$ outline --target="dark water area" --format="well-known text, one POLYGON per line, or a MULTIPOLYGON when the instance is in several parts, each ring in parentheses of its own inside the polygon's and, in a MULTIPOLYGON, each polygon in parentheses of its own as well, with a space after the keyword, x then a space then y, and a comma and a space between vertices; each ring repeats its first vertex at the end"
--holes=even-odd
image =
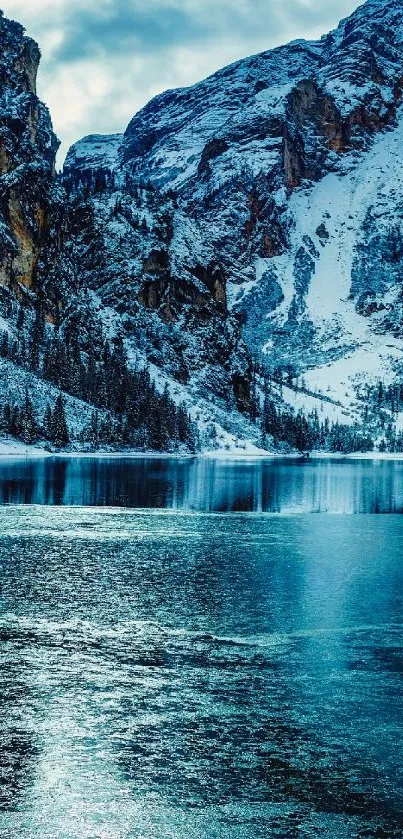
POLYGON ((400 511, 403 469, 398 462, 216 463, 205 461, 105 461, 49 459, 45 461, 1 461, 0 556, 0 839, 320 839, 403 839, 403 516, 381 514, 400 511))
POLYGON ((162 458, 53 458, 42 459, 0 458, 0 504, 23 504, 126 507, 215 512, 242 512, 307 513, 311 512, 358 513, 403 513, 403 461, 332 459, 313 459, 309 462, 299 459, 248 460, 238 461, 195 458, 176 459, 162 458))

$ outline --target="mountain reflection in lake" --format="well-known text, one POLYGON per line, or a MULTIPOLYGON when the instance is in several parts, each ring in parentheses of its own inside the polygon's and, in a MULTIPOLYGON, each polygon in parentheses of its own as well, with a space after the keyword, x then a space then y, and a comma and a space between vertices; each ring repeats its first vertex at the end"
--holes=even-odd
POLYGON ((111 506, 216 512, 264 512, 287 513, 301 512, 380 513, 403 512, 403 462, 395 461, 319 459, 308 462, 289 459, 232 461, 228 460, 149 458, 48 458, 40 459, 6 458, 0 459, 0 504, 22 504, 111 506))

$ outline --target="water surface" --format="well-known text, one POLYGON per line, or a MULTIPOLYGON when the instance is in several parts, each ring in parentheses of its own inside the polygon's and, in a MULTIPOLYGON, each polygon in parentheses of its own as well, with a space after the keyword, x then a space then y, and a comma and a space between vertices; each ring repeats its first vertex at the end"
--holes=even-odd
POLYGON ((130 507, 219 512, 286 512, 388 513, 403 512, 403 461, 352 460, 346 459, 312 459, 309 463, 299 459, 248 460, 242 461, 212 460, 200 458, 110 458, 106 457, 56 458, 49 457, 44 459, 0 458, 0 504, 27 504, 130 507))
MULTIPOLYGON (((0 836, 5 839, 310 839, 400 839, 403 835, 403 518, 399 515, 346 515, 364 508, 398 510, 402 489, 400 464, 354 463, 277 464, 231 464, 162 461, 122 463, 54 460, 26 465, 33 498, 39 499, 48 478, 48 507, 30 503, 0 507, 0 836), (112 492, 123 491, 127 507, 63 506, 62 502, 79 505, 85 493, 91 504, 117 502, 112 492), (283 514, 256 512, 264 499, 283 514), (209 486, 197 487, 192 474, 210 475, 209 486), (340 515, 317 513, 324 505, 340 515), (65 480, 51 483, 62 467, 65 480)), ((14 493, 24 493, 24 462, 0 463, 2 493, 6 474, 14 493)))

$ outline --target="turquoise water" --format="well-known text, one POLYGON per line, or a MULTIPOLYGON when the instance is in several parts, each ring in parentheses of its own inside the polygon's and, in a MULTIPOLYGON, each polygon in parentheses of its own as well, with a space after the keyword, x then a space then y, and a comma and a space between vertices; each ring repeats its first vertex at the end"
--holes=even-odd
MULTIPOLYGON (((403 642, 403 518, 399 515, 346 515, 193 511, 172 503, 170 509, 78 506, 84 485, 74 476, 64 482, 64 498, 77 506, 0 506, 0 835, 6 839, 29 838, 104 839, 258 839, 262 837, 339 839, 403 837, 403 642)), ((399 464, 331 465, 324 463, 318 467, 291 465, 285 491, 282 477, 275 478, 281 509, 318 497, 317 475, 335 505, 357 511, 372 484, 377 507, 398 505, 401 475, 399 464), (317 488, 305 501, 300 486, 317 488)), ((233 464, 225 509, 245 498, 262 498, 246 467, 233 464)), ((179 483, 153 463, 147 500, 158 482, 160 499, 179 483)), ((203 495, 216 507, 224 492, 217 473, 203 495)), ((143 484, 145 464, 140 462, 125 484, 143 484)), ((13 465, 18 473, 13 492, 23 491, 21 464, 13 465)), ((96 491, 111 492, 102 478, 96 491)), ((183 499, 190 496, 182 474, 183 499)), ((37 477, 35 496, 44 488, 37 477)))
POLYGON ((133 507, 212 512, 235 512, 239 511, 297 513, 306 512, 369 513, 403 512, 403 461, 385 461, 337 459, 314 459, 305 463, 301 458, 287 459, 230 461, 198 458, 173 459, 165 458, 49 458, 44 459, 0 458, 0 504, 22 504, 133 507))

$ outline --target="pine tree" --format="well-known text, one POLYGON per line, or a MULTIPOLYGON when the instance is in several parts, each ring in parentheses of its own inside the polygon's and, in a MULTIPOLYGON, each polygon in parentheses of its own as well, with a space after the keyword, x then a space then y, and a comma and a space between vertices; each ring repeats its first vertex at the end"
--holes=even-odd
POLYGON ((16 323, 16 327, 18 331, 21 331, 24 325, 25 315, 24 308, 20 305, 19 309, 16 323))
POLYGON ((65 415, 64 402, 60 392, 57 398, 54 409, 52 413, 52 421, 51 425, 52 435, 52 442, 54 442, 56 446, 61 447, 68 445, 69 441, 69 435, 67 423, 65 415))
POLYGON ((49 403, 47 403, 44 416, 43 425, 43 429, 44 435, 47 440, 52 440, 53 433, 52 416, 52 411, 49 403))
POLYGON ((9 403, 6 403, 4 407, 3 418, 3 426, 6 433, 11 433, 11 424, 12 412, 9 403))
POLYGON ((92 412, 90 425, 89 432, 89 441, 94 448, 98 447, 99 443, 99 415, 97 410, 92 412))
POLYGON ((0 347, 0 356, 3 358, 8 358, 9 352, 9 337, 7 332, 4 332, 2 335, 0 347))
POLYGON ((33 442, 37 437, 33 406, 32 402, 27 393, 26 393, 24 405, 20 412, 20 435, 24 442, 28 444, 33 442))
POLYGON ((21 428, 20 423, 20 410, 18 406, 14 406, 11 411, 10 424, 10 433, 14 436, 19 437, 21 428))

